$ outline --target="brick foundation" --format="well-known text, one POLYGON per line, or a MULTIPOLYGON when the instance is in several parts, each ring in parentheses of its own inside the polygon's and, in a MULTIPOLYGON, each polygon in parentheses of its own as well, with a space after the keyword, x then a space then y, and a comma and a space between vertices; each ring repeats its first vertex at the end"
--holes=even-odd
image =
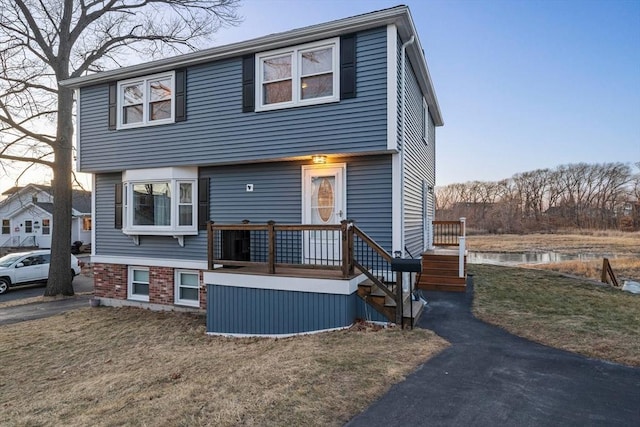
MULTIPOLYGON (((94 295, 98 297, 118 299, 126 300, 128 293, 128 266, 116 264, 101 264, 97 263, 93 265, 94 285, 94 295)), ((175 269, 168 267, 157 267, 149 266, 149 303, 165 305, 174 305, 174 294, 175 269)), ((206 308, 206 288, 203 284, 203 272, 199 271, 200 290, 199 294, 200 304, 200 308, 206 308)))

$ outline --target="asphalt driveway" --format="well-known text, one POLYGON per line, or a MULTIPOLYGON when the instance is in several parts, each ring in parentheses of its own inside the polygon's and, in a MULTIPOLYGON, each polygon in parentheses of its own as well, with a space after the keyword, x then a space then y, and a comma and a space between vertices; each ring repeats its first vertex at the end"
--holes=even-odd
POLYGON ((422 292, 429 305, 428 311, 420 318, 419 327, 429 328, 452 343, 451 347, 429 361, 346 425, 353 426, 562 426, 640 426, 640 368, 633 368, 592 359, 541 345, 512 335, 499 328, 483 323, 472 316, 470 309, 473 296, 473 288, 471 283, 466 294, 438 292, 422 292))
MULTIPOLYGON (((93 291, 93 279, 84 275, 80 275, 74 279, 73 284, 76 295, 73 297, 48 302, 27 304, 10 307, 0 307, 0 325, 13 323, 47 317, 67 311, 82 307, 88 307, 91 295, 87 294, 83 295, 77 295, 79 293, 87 293, 93 291)), ((43 295, 44 291, 44 286, 33 286, 19 287, 9 290, 7 293, 0 295, 0 302, 10 301, 37 296, 43 295)))

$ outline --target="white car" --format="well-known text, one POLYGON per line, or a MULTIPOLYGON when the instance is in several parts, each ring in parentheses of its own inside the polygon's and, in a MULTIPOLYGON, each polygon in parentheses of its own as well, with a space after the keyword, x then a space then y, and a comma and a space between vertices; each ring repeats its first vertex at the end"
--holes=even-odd
MULTIPOLYGON (((50 261, 50 250, 37 250, 28 252, 12 253, 0 258, 0 294, 5 293, 10 287, 37 282, 46 282, 48 277, 50 261)), ((80 274, 81 269, 78 259, 73 255, 71 255, 71 268, 72 278, 80 274)))

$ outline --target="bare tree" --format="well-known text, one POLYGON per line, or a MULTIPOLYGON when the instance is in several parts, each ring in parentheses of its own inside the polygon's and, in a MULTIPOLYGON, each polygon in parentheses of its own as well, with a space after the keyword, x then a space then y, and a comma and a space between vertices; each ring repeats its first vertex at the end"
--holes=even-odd
POLYGON ((23 162, 28 166, 36 164, 52 168, 54 173, 53 193, 54 197, 51 264, 45 295, 72 295, 70 263, 73 126, 73 90, 57 85, 59 81, 120 65, 126 61, 126 55, 134 53, 144 58, 156 58, 170 53, 181 53, 195 48, 224 25, 240 23, 236 11, 240 0, 0 0, 0 136, 0 159, 4 168, 7 162, 23 162))

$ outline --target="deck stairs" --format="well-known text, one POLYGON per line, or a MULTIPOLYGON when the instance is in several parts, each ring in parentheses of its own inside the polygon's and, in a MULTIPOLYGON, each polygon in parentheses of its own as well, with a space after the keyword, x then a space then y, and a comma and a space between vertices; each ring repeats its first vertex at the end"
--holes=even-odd
MULTIPOLYGON (((358 285, 357 295, 392 322, 396 322, 397 305, 394 299, 385 292, 381 287, 380 282, 384 283, 388 291, 395 295, 396 289, 396 284, 385 282, 368 279, 358 285)), ((416 323, 423 311, 424 307, 422 301, 412 301, 410 292, 404 292, 402 300, 402 328, 412 328, 416 323)))
POLYGON ((463 272, 462 278, 460 275, 459 268, 459 258, 458 251, 452 250, 434 250, 423 253, 422 258, 422 272, 416 285, 417 289, 456 292, 466 292, 466 256, 464 257, 463 272))

